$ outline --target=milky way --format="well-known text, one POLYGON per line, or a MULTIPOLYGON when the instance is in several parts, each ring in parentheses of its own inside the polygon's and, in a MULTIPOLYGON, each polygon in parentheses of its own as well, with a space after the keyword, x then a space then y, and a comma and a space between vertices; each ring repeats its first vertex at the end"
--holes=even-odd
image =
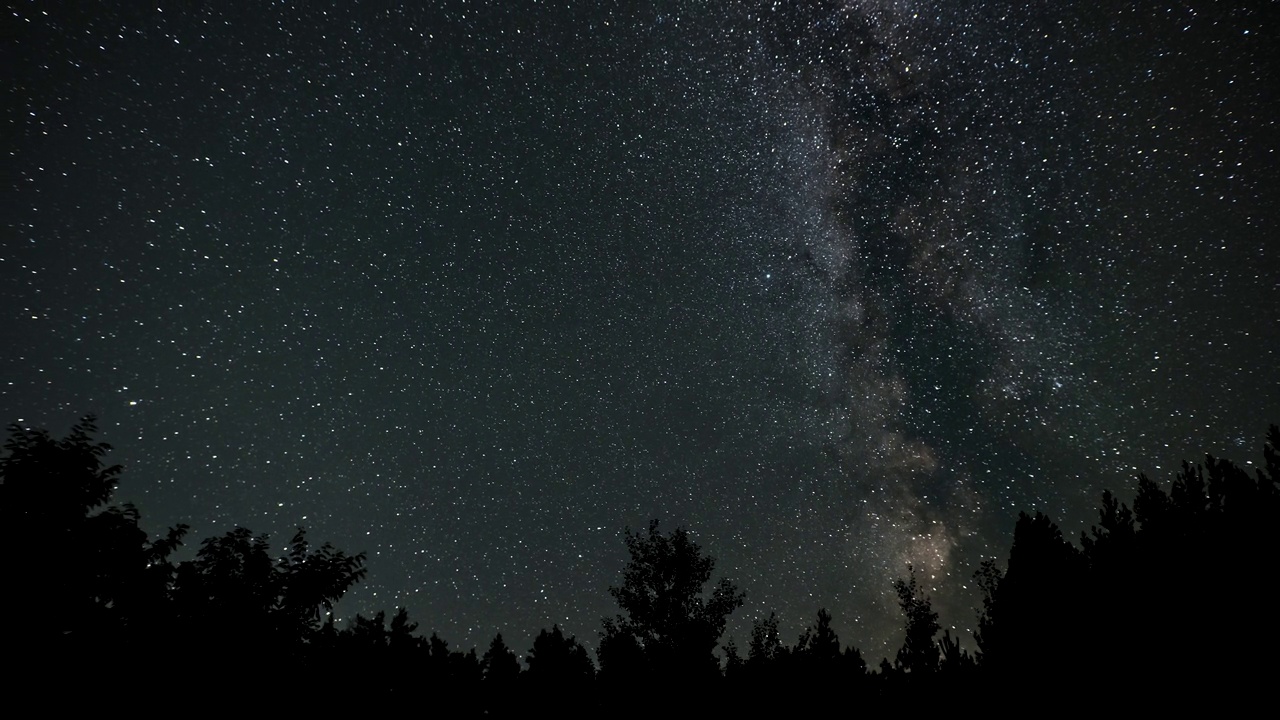
POLYGON ((370 579, 341 604, 345 615, 405 605, 423 627, 466 649, 502 632, 517 649, 553 622, 592 642, 624 564, 623 528, 686 526, 748 595, 729 631, 742 643, 753 619, 777 610, 789 636, 827 606, 843 639, 878 659, 900 641, 892 581, 916 567, 950 627, 973 627, 972 573, 983 558, 1003 558, 1019 510, 1045 510, 1073 536, 1089 524, 1103 487, 1127 495, 1138 470, 1158 477, 1205 452, 1253 461, 1267 423, 1280 421, 1280 392, 1273 376, 1280 323, 1273 232, 1277 192, 1276 12, 1272 4, 1068 4, 1007 8, 991 3, 834 2, 758 4, 447 2, 389 11, 346 6, 10 7, 7 155, 0 407, 6 420, 62 431, 91 411, 126 469, 118 498, 136 502, 150 531, 186 521, 198 539, 241 524, 281 540, 296 524, 348 551, 368 551, 370 579))

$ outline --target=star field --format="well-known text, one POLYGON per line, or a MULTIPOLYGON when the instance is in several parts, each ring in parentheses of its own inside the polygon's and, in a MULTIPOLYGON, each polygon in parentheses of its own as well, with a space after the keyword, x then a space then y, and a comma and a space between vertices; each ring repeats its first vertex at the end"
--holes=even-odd
POLYGON ((1277 257, 1277 12, 1271 3, 1067 4, 1006 8, 990 2, 643 3, 445 2, 388 10, 345 3, 79 6, 33 2, 8 5, 0 412, 4 419, 60 432, 91 411, 125 470, 118 498, 136 502, 150 531, 186 521, 196 540, 243 524, 282 543, 297 525, 349 552, 368 551, 369 579, 343 599, 342 614, 406 607, 423 628, 467 649, 501 632, 519 650, 552 623, 593 642, 625 562, 624 527, 685 526, 748 596, 728 629, 742 645, 753 619, 778 610, 788 640, 826 606, 842 639, 878 660, 901 640, 893 580, 918 567, 946 625, 971 630, 978 561, 1005 555, 1018 510, 1044 510, 1077 537, 1107 487, 1127 500, 1138 470, 1158 478, 1205 453, 1253 461, 1268 423, 1280 421, 1275 349, 1280 346, 1277 257))

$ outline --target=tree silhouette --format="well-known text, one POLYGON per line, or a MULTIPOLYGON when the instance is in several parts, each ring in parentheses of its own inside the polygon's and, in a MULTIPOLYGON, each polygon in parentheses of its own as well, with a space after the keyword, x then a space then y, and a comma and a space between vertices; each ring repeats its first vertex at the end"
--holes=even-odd
POLYGON ((731 635, 723 647, 725 657, 724 668, 724 675, 726 679, 733 681, 740 680, 745 666, 745 661, 741 656, 734 638, 731 635))
POLYGON ((727 664, 724 677, 733 684, 735 693, 746 693, 752 698, 752 702, 737 709, 741 711, 753 710, 771 712, 782 708, 783 704, 772 699, 766 701, 752 694, 752 690, 767 682, 787 683, 789 679, 783 679, 783 674, 789 672, 785 662, 788 650, 781 641, 778 628, 779 622, 776 612, 771 611, 768 616, 753 619, 751 636, 747 648, 747 658, 741 658, 736 647, 725 646, 727 664))
POLYGON ((977 636, 982 672, 997 682, 1042 689, 1068 686, 1091 677, 1146 679, 1178 683, 1185 693, 1193 687, 1214 688, 1217 694, 1256 692, 1257 682, 1274 674, 1275 660, 1257 660, 1258 617, 1240 609, 1242 582, 1270 588, 1278 581, 1275 559, 1280 549, 1273 527, 1280 505, 1276 482, 1280 475, 1280 430, 1271 426, 1263 449, 1264 467, 1249 472, 1234 463, 1207 455, 1203 464, 1184 463, 1166 487, 1140 474, 1131 510, 1109 491, 1103 493, 1097 524, 1081 537, 1081 549, 1074 548, 1045 515, 1020 515, 1005 573, 987 561, 976 575, 984 596, 977 636))
POLYGON ((494 637, 482 658, 481 665, 485 682, 495 686, 509 686, 515 683, 521 672, 521 666, 514 652, 504 643, 501 632, 494 637))
POLYGON ((834 665, 840 657, 841 650, 838 636, 831 627, 831 614, 823 608, 818 610, 816 626, 809 626, 801 636, 794 651, 797 656, 804 658, 813 665, 822 667, 834 665))
POLYGON ((903 644, 896 654, 894 669, 916 676, 937 673, 940 661, 940 650, 934 639, 940 628, 937 613, 932 610, 930 598, 923 594, 923 589, 919 587, 914 568, 909 565, 909 581, 899 579, 895 583, 895 588, 905 620, 905 636, 903 644))
POLYGON ((781 641, 778 628, 779 620, 775 612, 771 612, 768 617, 753 620, 752 634, 748 650, 748 655, 746 663, 749 673, 754 676, 763 675, 781 662, 787 650, 781 641))
POLYGON ((1000 574, 993 565, 984 565, 979 583, 986 593, 977 639, 984 664, 989 670, 1025 682, 1039 682, 1078 674, 1083 660, 1080 654, 1088 623, 1081 611, 1086 589, 1086 560, 1049 518, 1041 513, 1032 516, 1022 513, 1016 525, 1006 573, 1000 574))
POLYGON ((541 686, 571 686, 588 684, 595 676, 595 669, 585 648, 572 636, 566 637, 557 624, 550 631, 543 629, 535 639, 525 659, 528 666, 527 676, 531 682, 541 686))
POLYGON ((0 460, 0 468, 4 481, 0 488, 1 507, 7 524, 19 523, 49 532, 62 531, 82 521, 91 510, 107 503, 116 489, 122 467, 118 465, 105 466, 102 459, 111 448, 109 444, 93 441, 90 437, 96 430, 95 418, 90 414, 73 426, 65 439, 55 440, 43 429, 28 429, 12 423, 8 428, 9 438, 5 444, 6 456, 0 460))
POLYGON ((352 557, 328 544, 313 550, 300 527, 293 537, 287 554, 273 562, 266 535, 255 536, 246 528, 237 528, 221 536, 204 539, 195 558, 177 566, 173 594, 178 614, 192 638, 208 652, 221 656, 257 649, 294 652, 312 640, 312 636, 321 629, 321 616, 332 611, 335 602, 365 575, 363 552, 352 557))
POLYGON ((937 642, 940 653, 940 670, 954 678, 957 677, 962 680, 972 677, 977 667, 976 658, 967 650, 960 645, 958 638, 952 637, 949 629, 945 629, 943 637, 937 642))
POLYGON ((507 645, 499 632, 491 642, 481 659, 480 665, 483 676, 483 691, 480 700, 488 714, 501 716, 514 715, 516 698, 516 684, 520 681, 521 665, 514 652, 507 645))
POLYGON ((836 687, 850 690, 863 687, 866 677, 866 664, 859 650, 851 646, 842 650, 839 638, 831 625, 832 615, 823 607, 818 610, 816 624, 807 627, 786 660, 792 667, 783 669, 784 676, 794 683, 812 684, 819 688, 828 688, 832 691, 825 695, 816 693, 813 702, 820 706, 824 705, 835 711, 844 697, 835 693, 836 687))
POLYGON ((430 648, 427 640, 414 634, 419 624, 410 620, 407 610, 403 607, 398 609, 388 625, 385 612, 380 611, 371 618, 358 614, 340 631, 335 629, 333 615, 329 616, 320 630, 312 635, 310 641, 314 654, 309 659, 312 668, 343 679, 349 686, 361 688, 363 692, 383 697, 416 697, 420 695, 429 662, 430 648))
MULTIPOLYGON (((421 638, 405 610, 355 617, 343 631, 335 629, 333 606, 365 574, 363 554, 349 555, 328 545, 313 548, 300 528, 281 555, 273 555, 265 537, 242 528, 203 541, 192 559, 176 564, 170 558, 187 531, 181 525, 153 542, 141 529, 136 507, 110 505, 122 469, 105 463, 108 445, 93 440, 94 421, 88 416, 59 441, 43 431, 11 426, 0 466, 0 555, 20 592, 3 593, 8 656, 22 658, 19 673, 65 673, 90 692, 104 692, 138 676, 156 685, 178 686, 178 663, 147 669, 120 658, 178 652, 201 658, 200 683, 261 690, 294 689, 321 670, 378 695, 433 694, 439 708, 466 714, 514 714, 518 689, 569 688, 584 708, 633 712, 591 688, 595 670, 585 648, 557 627, 541 631, 527 655, 528 673, 499 634, 484 653, 452 651, 439 635, 421 638), (280 662, 270 673, 257 672, 262 657, 280 662)), ((904 645, 871 676, 858 650, 842 647, 824 608, 791 649, 780 641, 776 613, 755 621, 745 660, 730 640, 724 650, 729 686, 751 712, 791 710, 791 696, 760 697, 765 684, 811 688, 807 708, 838 710, 846 701, 829 689, 866 687, 886 701, 900 691, 972 689, 977 681, 1034 690, 1062 689, 1086 680, 1175 683, 1182 693, 1257 695, 1276 671, 1276 658, 1258 651, 1265 615, 1241 610, 1242 584, 1275 585, 1280 544, 1273 525, 1280 508, 1280 428, 1269 428, 1262 467, 1251 470, 1207 455, 1202 465, 1183 464, 1167 487, 1140 475, 1131 507, 1104 491, 1096 522, 1074 547, 1046 515, 1020 515, 1005 571, 990 559, 974 574, 983 595, 974 657, 949 630, 938 640, 939 622, 913 568, 893 585, 904 616, 904 645)), ((605 621, 598 653, 607 687, 680 687, 686 700, 703 701, 720 673, 714 652, 729 615, 743 604, 743 596, 728 579, 708 590, 715 563, 681 529, 664 535, 654 520, 646 533, 625 532, 630 560, 620 586, 608 589, 623 612, 605 621)), ((288 696, 291 704, 321 703, 332 711, 333 692, 288 696)))
POLYGON ((707 599, 702 596, 714 570, 714 558, 704 555, 682 528, 667 535, 661 534, 657 520, 652 520, 646 535, 626 530, 626 542, 630 557, 621 586, 609 588, 624 613, 604 622, 600 653, 602 673, 616 676, 620 672, 650 674, 670 680, 697 682, 720 675, 714 652, 729 615, 743 603, 744 596, 731 581, 722 578, 707 599))
POLYGON ((87 661, 130 637, 136 647, 163 618, 168 585, 173 568, 168 558, 187 531, 184 525, 170 530, 165 537, 152 543, 139 525, 139 512, 131 505, 107 506, 118 484, 121 467, 103 462, 110 445, 92 440, 96 427, 93 416, 85 416, 64 439, 55 440, 45 431, 9 425, 4 457, 0 458, 0 556, 13 587, 22 587, 21 593, 5 592, 0 610, 10 625, 5 637, 8 647, 33 659, 60 656, 63 665, 77 657, 87 661), (39 615, 33 618, 29 608, 38 608, 39 615))

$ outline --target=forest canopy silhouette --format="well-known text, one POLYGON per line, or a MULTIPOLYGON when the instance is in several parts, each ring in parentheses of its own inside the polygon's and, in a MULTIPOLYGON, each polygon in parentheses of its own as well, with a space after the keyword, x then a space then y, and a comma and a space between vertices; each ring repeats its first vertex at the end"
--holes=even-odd
MULTIPOLYGON (((903 615, 903 645, 872 669, 857 648, 840 642, 825 608, 792 646, 779 637, 777 614, 755 619, 744 658, 735 640, 723 638, 727 618, 743 605, 744 592, 728 577, 713 582, 716 562, 681 527, 665 534, 655 519, 645 531, 625 533, 629 560, 610 589, 621 612, 603 620, 595 663, 584 645, 554 624, 520 654, 498 633, 483 653, 454 649, 435 633, 425 637, 403 608, 336 624, 333 606, 367 574, 366 556, 312 543, 301 528, 278 550, 244 527, 202 541, 191 560, 173 560, 190 530, 181 524, 154 538, 141 529, 138 509, 112 503, 124 469, 107 463, 108 445, 96 440, 94 419, 86 416, 62 439, 11 424, 0 463, 0 552, 10 580, 3 594, 7 655, 24 660, 18 673, 101 689, 173 680, 190 671, 245 687, 280 687, 283 679, 335 673, 375 697, 414 696, 429 690, 461 714, 516 714, 543 688, 567 692, 578 710, 595 708, 628 715, 616 698, 637 687, 678 687, 697 703, 739 697, 743 709, 790 708, 788 695, 760 698, 756 688, 813 685, 833 692, 810 703, 836 705, 853 692, 868 703, 930 688, 1052 690, 1093 682, 1178 681, 1180 694, 1261 693, 1276 670, 1275 653, 1268 648, 1267 607, 1257 596, 1276 584, 1279 543, 1274 524, 1280 510, 1280 427, 1268 429, 1261 466, 1252 471, 1209 455, 1202 464, 1184 463, 1167 487, 1141 474, 1131 503, 1104 491, 1096 524, 1074 544, 1042 513, 1020 515, 1006 562, 987 561, 974 574, 983 596, 973 639, 942 635, 936 612, 911 568, 893 584, 903 615), (245 660, 272 662, 272 675, 246 670, 245 660), (145 674, 128 658, 150 658, 145 674), (184 666, 163 661, 181 655, 184 666)), ((290 702, 330 702, 317 694, 290 702)))

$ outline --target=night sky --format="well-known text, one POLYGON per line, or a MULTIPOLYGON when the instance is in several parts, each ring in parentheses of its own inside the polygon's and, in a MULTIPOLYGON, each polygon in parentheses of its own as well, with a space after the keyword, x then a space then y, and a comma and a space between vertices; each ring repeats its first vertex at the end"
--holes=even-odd
POLYGON ((948 627, 974 627, 973 573, 982 558, 1005 557, 1018 511, 1044 510, 1073 538, 1092 521, 1104 487, 1130 499, 1138 470, 1166 481, 1179 461, 1209 453, 1258 462, 1266 424, 1280 421, 1280 264, 1276 235, 1280 133, 1280 16, 1276 2, 898 2, 439 2, 388 11, 382 3, 8 3, 4 23, 3 237, 0 241, 0 420, 63 432, 90 411, 125 470, 117 501, 135 501, 150 532, 189 522, 191 543, 241 524, 283 543, 297 525, 349 552, 368 551, 369 578, 339 605, 343 616, 405 606, 424 631, 481 651, 498 631, 519 651, 554 622, 593 646, 625 564, 624 528, 685 526, 748 596, 728 630, 744 647, 752 618, 778 611, 787 643, 826 606, 841 637, 877 661, 901 642, 893 581, 915 565, 948 627))

